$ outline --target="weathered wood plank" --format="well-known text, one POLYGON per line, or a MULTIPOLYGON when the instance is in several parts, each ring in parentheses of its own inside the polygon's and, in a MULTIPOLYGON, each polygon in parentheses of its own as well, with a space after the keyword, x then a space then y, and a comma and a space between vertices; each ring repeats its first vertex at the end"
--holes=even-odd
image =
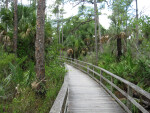
POLYGON ((125 112, 111 96, 96 82, 88 76, 82 72, 76 69, 69 65, 67 65, 68 71, 69 81, 69 85, 68 90, 69 88, 68 97, 68 113, 111 113, 112 111, 116 113, 123 113, 125 112))
POLYGON ((81 109, 83 110, 79 109, 70 109, 72 110, 68 110, 68 113, 126 113, 123 111, 118 110, 114 109, 93 109, 95 110, 91 109, 81 109))
MULTIPOLYGON (((149 100, 150 98, 150 93, 147 92, 141 88, 130 82, 112 73, 102 68, 89 63, 83 61, 77 60, 78 62, 83 63, 86 65, 88 65, 96 68, 101 70, 102 71, 115 78, 119 80, 129 86, 142 95, 148 98, 149 100)), ((77 65, 81 65, 80 66, 85 68, 85 66, 79 64, 77 65)), ((75 58, 74 60, 76 60, 75 58)))
MULTIPOLYGON (((73 66, 87 74, 91 76, 91 78, 92 78, 98 83, 118 102, 127 112, 132 112, 129 110, 131 107, 131 103, 135 105, 138 109, 145 113, 148 113, 148 111, 144 108, 132 98, 132 93, 131 91, 133 90, 140 94, 142 97, 142 95, 146 97, 146 98, 150 100, 150 93, 147 92, 142 89, 136 85, 116 75, 104 69, 89 63, 75 59, 70 58, 68 61, 70 60, 74 60, 72 62, 73 66), (128 101, 128 109, 127 106, 120 101, 112 92, 113 88, 117 89, 120 93, 126 97, 128 101), (130 89, 130 91, 128 91, 128 94, 113 83, 113 79, 116 79, 122 82, 127 85, 130 89), (101 80, 103 79, 104 80, 111 85, 111 90, 110 90, 103 84, 101 80), (103 72, 107 74, 111 77, 111 80, 109 80, 102 76, 102 74, 103 72), (93 74, 96 75, 100 76, 100 81, 96 79, 96 78, 92 76, 93 74), (94 71, 94 69, 98 69, 102 72, 100 74, 94 71), (129 104, 130 102, 130 106, 129 104)), ((79 78, 81 79, 77 79, 76 81, 80 81, 81 82, 75 82, 73 79, 72 83, 75 84, 79 85, 77 86, 82 86, 82 83, 86 83, 85 84, 83 85, 88 86, 88 83, 85 82, 89 80, 86 79, 85 81, 85 77, 83 81, 81 81, 84 78, 79 78)), ((73 90, 71 94, 82 94, 80 95, 84 94, 81 92, 82 89, 78 90, 77 89, 75 93, 73 90)), ((85 93, 91 94, 92 91, 89 91, 85 93)), ((71 86, 74 86, 72 85, 68 84, 71 86)), ((89 86, 92 87, 92 85, 89 86)), ((75 77, 73 78, 75 79, 75 77)))

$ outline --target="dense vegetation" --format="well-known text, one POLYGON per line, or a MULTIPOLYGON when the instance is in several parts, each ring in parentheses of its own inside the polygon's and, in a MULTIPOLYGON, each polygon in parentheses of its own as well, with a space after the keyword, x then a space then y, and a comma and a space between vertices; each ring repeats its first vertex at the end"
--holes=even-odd
POLYGON ((14 18, 13 20, 14 14, 14 6, 12 2, 10 8, 2 8, 0 14, 1 19, 0 28, 0 85, 0 112, 15 112, 19 113, 32 112, 49 112, 52 105, 63 82, 63 79, 66 72, 63 63, 59 61, 58 57, 59 53, 58 51, 61 46, 57 43, 57 39, 55 35, 52 36, 52 33, 56 30, 51 26, 51 22, 49 20, 45 20, 45 78, 43 79, 45 83, 44 88, 39 90, 33 87, 34 85, 43 83, 37 79, 35 69, 35 50, 36 28, 36 6, 34 2, 30 6, 26 6, 18 4, 17 6, 18 10, 17 14, 18 14, 18 28, 17 51, 17 56, 13 51, 13 31, 14 23, 13 25, 14 18), (53 36, 54 38, 52 41, 53 36))
MULTIPOLYGON (((128 80, 144 89, 150 93, 150 68, 149 70, 150 64, 150 35, 150 17, 146 15, 143 15, 139 18, 133 18, 132 14, 135 13, 131 6, 132 0, 125 0, 121 1, 113 1, 111 5, 112 13, 109 17, 111 21, 111 24, 108 30, 99 25, 97 28, 98 41, 98 62, 96 59, 95 43, 94 26, 94 10, 90 7, 85 5, 86 3, 91 4, 91 2, 87 1, 79 7, 79 10, 77 15, 70 18, 64 19, 63 34, 64 43, 63 44, 65 50, 70 49, 74 50, 73 57, 78 59, 90 62, 103 68, 108 70, 117 75, 128 80), (100 36, 98 35, 99 30, 100 28, 100 36), (138 31, 138 37, 136 36, 138 31), (138 29, 136 28, 138 24, 138 29)), ((100 4, 99 9, 98 15, 102 14, 100 11, 104 4, 104 2, 99 2, 96 4, 100 4)))
MULTIPOLYGON (((9 2, 9 0, 0 0, 1 5, 0 16, 0 112, 15 112, 19 113, 32 112, 48 113, 63 82, 63 79, 66 72, 64 64, 59 59, 59 55, 62 55, 71 57, 89 62, 99 66, 139 86, 150 93, 150 21, 150 17, 146 15, 138 16, 138 12, 135 12, 132 7, 133 0, 96 0, 80 0, 82 1, 74 0, 69 1, 79 5, 78 15, 63 19, 65 1, 61 0, 55 0, 55 3, 51 7, 51 13, 56 16, 56 20, 49 19, 50 15, 44 15, 45 22, 42 26, 44 34, 41 39, 43 44, 42 49, 35 44, 40 43, 40 40, 37 40, 38 32, 38 20, 39 13, 37 13, 39 6, 38 2, 35 0, 30 0, 30 5, 17 4, 17 22, 15 19, 15 4, 16 0, 9 2), (113 13, 109 18, 111 22, 109 29, 105 29, 99 22, 99 15, 101 15, 101 10, 107 4, 113 13), (44 55, 37 54, 39 50, 44 50, 44 55), (38 66, 45 71, 37 70, 38 66), (17 31, 17 38, 15 38, 15 31, 17 31), (14 47, 16 39, 18 45, 14 47), (40 88, 33 87, 40 84, 40 88), (45 59, 39 59, 43 55, 45 59), (136 13, 136 18, 132 15, 136 13), (42 66, 37 64, 42 62, 42 66), (15 30, 15 24, 17 27, 15 30)), ((118 86, 123 84, 117 83, 118 86)))

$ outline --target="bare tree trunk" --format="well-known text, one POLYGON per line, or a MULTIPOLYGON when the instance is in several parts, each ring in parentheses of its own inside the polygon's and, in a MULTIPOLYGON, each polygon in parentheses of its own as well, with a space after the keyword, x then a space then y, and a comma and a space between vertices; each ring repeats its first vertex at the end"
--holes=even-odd
POLYGON ((62 15, 62 45, 63 43, 63 34, 64 36, 63 31, 63 12, 62 15))
POLYGON ((126 23, 125 27, 126 25, 126 30, 125 35, 126 33, 126 38, 122 39, 124 40, 124 55, 127 51, 127 42, 128 30, 128 26, 127 19, 128 21, 127 15, 128 17, 128 12, 127 3, 126 6, 126 23))
POLYGON ((60 45, 60 29, 59 31, 60 26, 59 23, 60 25, 59 15, 59 11, 57 14, 57 30, 58 42, 60 45))
MULTIPOLYGON (((7 10, 8 8, 8 0, 5 1, 6 7, 7 10)), ((8 28, 8 27, 6 22, 6 33, 8 28)))
MULTIPOLYGON (((98 35, 100 41, 101 39, 101 30, 99 20, 99 15, 97 15, 97 19, 98 27, 98 35)), ((101 54, 103 51, 102 43, 100 42, 99 41, 100 45, 99 47, 100 49, 101 54)), ((97 10, 98 12, 98 9, 97 10)))
POLYGON ((6 5, 6 9, 8 9, 8 0, 5 1, 6 5))
MULTIPOLYGON (((0 1, 0 10, 1 12, 2 5, 2 1, 0 1)), ((1 15, 0 17, 0 23, 1 21, 1 15)))
POLYGON ((60 18, 59 13, 61 12, 58 12, 58 31, 59 41, 59 45, 61 43, 60 38, 60 18))
MULTIPOLYGON (((96 12, 97 24, 98 34, 98 38, 97 41, 99 39, 100 41, 101 37, 101 30, 100 26, 99 17, 97 4, 96 2, 95 6, 96 4, 95 8, 96 6, 96 12)), ((100 50, 101 54, 103 50, 102 47, 102 43, 100 43, 100 50)))
POLYGON ((118 61, 120 61, 120 57, 122 56, 122 50, 121 52, 122 48, 121 38, 118 34, 117 39, 117 53, 118 51, 117 56, 118 61))
POLYGON ((63 21, 62 23, 62 45, 63 43, 63 21))
POLYGON ((18 0, 14 0, 14 32, 13 39, 14 45, 13 49, 15 54, 17 55, 17 41, 18 35, 17 37, 18 33, 18 24, 17 20, 18 22, 17 11, 17 6, 18 0))
MULTIPOLYGON (((136 1, 136 21, 138 22, 138 4, 137 0, 136 1)), ((137 43, 139 39, 138 27, 138 23, 136 25, 136 35, 137 43)), ((136 44, 138 45, 140 44, 136 44)))
POLYGON ((97 26, 98 28, 97 19, 97 3, 96 2, 98 1, 94 0, 94 9, 95 15, 94 13, 95 17, 95 45, 96 59, 96 64, 98 61, 98 50, 97 37, 97 26))
POLYGON ((45 35, 44 31, 45 19, 45 9, 46 5, 45 4, 45 0, 38 0, 37 15, 36 30, 36 37, 35 46, 35 50, 36 66, 36 75, 39 80, 42 80, 45 76, 45 66, 44 51, 44 39, 45 35))
MULTIPOLYGON (((64 41, 63 38, 64 33, 63 32, 63 10, 62 13, 62 45, 64 41)), ((63 8, 61 9, 64 9, 64 2, 63 0, 62 6, 63 8)))

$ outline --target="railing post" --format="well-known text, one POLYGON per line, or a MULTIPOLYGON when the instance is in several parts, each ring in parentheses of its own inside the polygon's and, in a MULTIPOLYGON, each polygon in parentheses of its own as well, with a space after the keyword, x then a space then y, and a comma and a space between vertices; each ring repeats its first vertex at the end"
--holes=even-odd
MULTIPOLYGON (((111 83, 113 83, 113 77, 111 75, 111 83)), ((113 86, 111 84, 111 92, 113 92, 113 86)))
POLYGON ((74 59, 74 64, 76 67, 76 59, 74 59))
POLYGON ((89 65, 87 65, 87 72, 89 75, 89 65))
POLYGON ((76 60, 76 64, 78 67, 78 60, 76 60))
POLYGON ((101 76, 104 76, 102 75, 103 73, 101 69, 100 71, 100 75, 101 75, 100 78, 100 83, 102 83, 102 77, 101 76))
MULTIPOLYGON (((128 84, 127 91, 128 96, 133 97, 133 94, 132 89, 128 84)), ((127 105, 128 109, 132 112, 132 104, 128 98, 127 100, 127 105)))
POLYGON ((93 67, 93 77, 94 75, 94 65, 93 67))
POLYGON ((71 66, 72 64, 72 57, 71 59, 71 66))

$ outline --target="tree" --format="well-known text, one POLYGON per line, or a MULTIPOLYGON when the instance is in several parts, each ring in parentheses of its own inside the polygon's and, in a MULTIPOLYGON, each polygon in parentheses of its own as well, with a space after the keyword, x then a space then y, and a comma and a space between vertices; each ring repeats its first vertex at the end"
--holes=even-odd
POLYGON ((139 18, 139 27, 141 30, 141 31, 146 39, 150 39, 150 31, 149 33, 150 29, 150 17, 148 16, 143 16, 139 18))
POLYGON ((120 1, 118 0, 114 0, 112 4, 112 10, 113 12, 111 17, 110 17, 112 21, 112 25, 114 25, 115 26, 114 31, 115 29, 115 33, 114 34, 117 39, 117 53, 118 53, 117 55, 118 61, 123 53, 122 52, 122 44, 121 33, 122 31, 127 31, 127 27, 128 15, 127 16, 128 9, 131 4, 133 0, 124 0, 120 1), (126 27, 126 30, 125 29, 126 27))
POLYGON ((57 20, 57 29, 58 43, 62 42, 61 41, 60 36, 60 8, 61 2, 64 2, 61 0, 56 0, 55 3, 56 6, 54 7, 53 12, 56 16, 57 20))
MULTIPOLYGON (((138 23, 138 4, 137 0, 136 1, 136 20, 138 23)), ((136 24, 136 37, 138 41, 139 39, 139 34, 138 31, 139 33, 138 28, 138 24, 136 24)))
POLYGON ((97 12, 98 14, 97 9, 97 5, 96 0, 94 0, 94 7, 95 21, 95 46, 96 58, 96 62, 98 62, 98 49, 97 36, 97 25, 98 27, 97 18, 97 12))
POLYGON ((63 39, 64 41, 63 36, 63 23, 64 19, 63 21, 64 8, 64 1, 62 1, 62 8, 60 10, 61 17, 62 27, 62 41, 61 41, 63 45, 63 39))
POLYGON ((18 31, 18 21, 17 10, 17 6, 18 0, 14 0, 14 32, 13 39, 14 45, 13 49, 16 55, 17 55, 17 45, 18 31))
MULTIPOLYGON (((100 3, 104 1, 105 0, 94 0, 94 2, 91 0, 83 1, 85 0, 81 1, 81 2, 85 2, 94 4, 94 12, 95 26, 95 45, 96 59, 96 63, 98 60, 98 38, 101 39, 101 33, 99 20, 99 16, 98 11, 97 2, 101 2, 100 3)), ((102 53, 102 46, 100 43, 100 50, 102 53)))
POLYGON ((35 50, 36 66, 36 75, 38 79, 39 80, 40 80, 44 79, 45 75, 45 67, 44 52, 44 39, 45 35, 44 31, 45 17, 45 9, 46 5, 45 4, 45 0, 38 0, 37 15, 36 31, 36 37, 35 46, 35 50))
POLYGON ((5 1, 6 7, 7 9, 8 7, 8 0, 5 1))

